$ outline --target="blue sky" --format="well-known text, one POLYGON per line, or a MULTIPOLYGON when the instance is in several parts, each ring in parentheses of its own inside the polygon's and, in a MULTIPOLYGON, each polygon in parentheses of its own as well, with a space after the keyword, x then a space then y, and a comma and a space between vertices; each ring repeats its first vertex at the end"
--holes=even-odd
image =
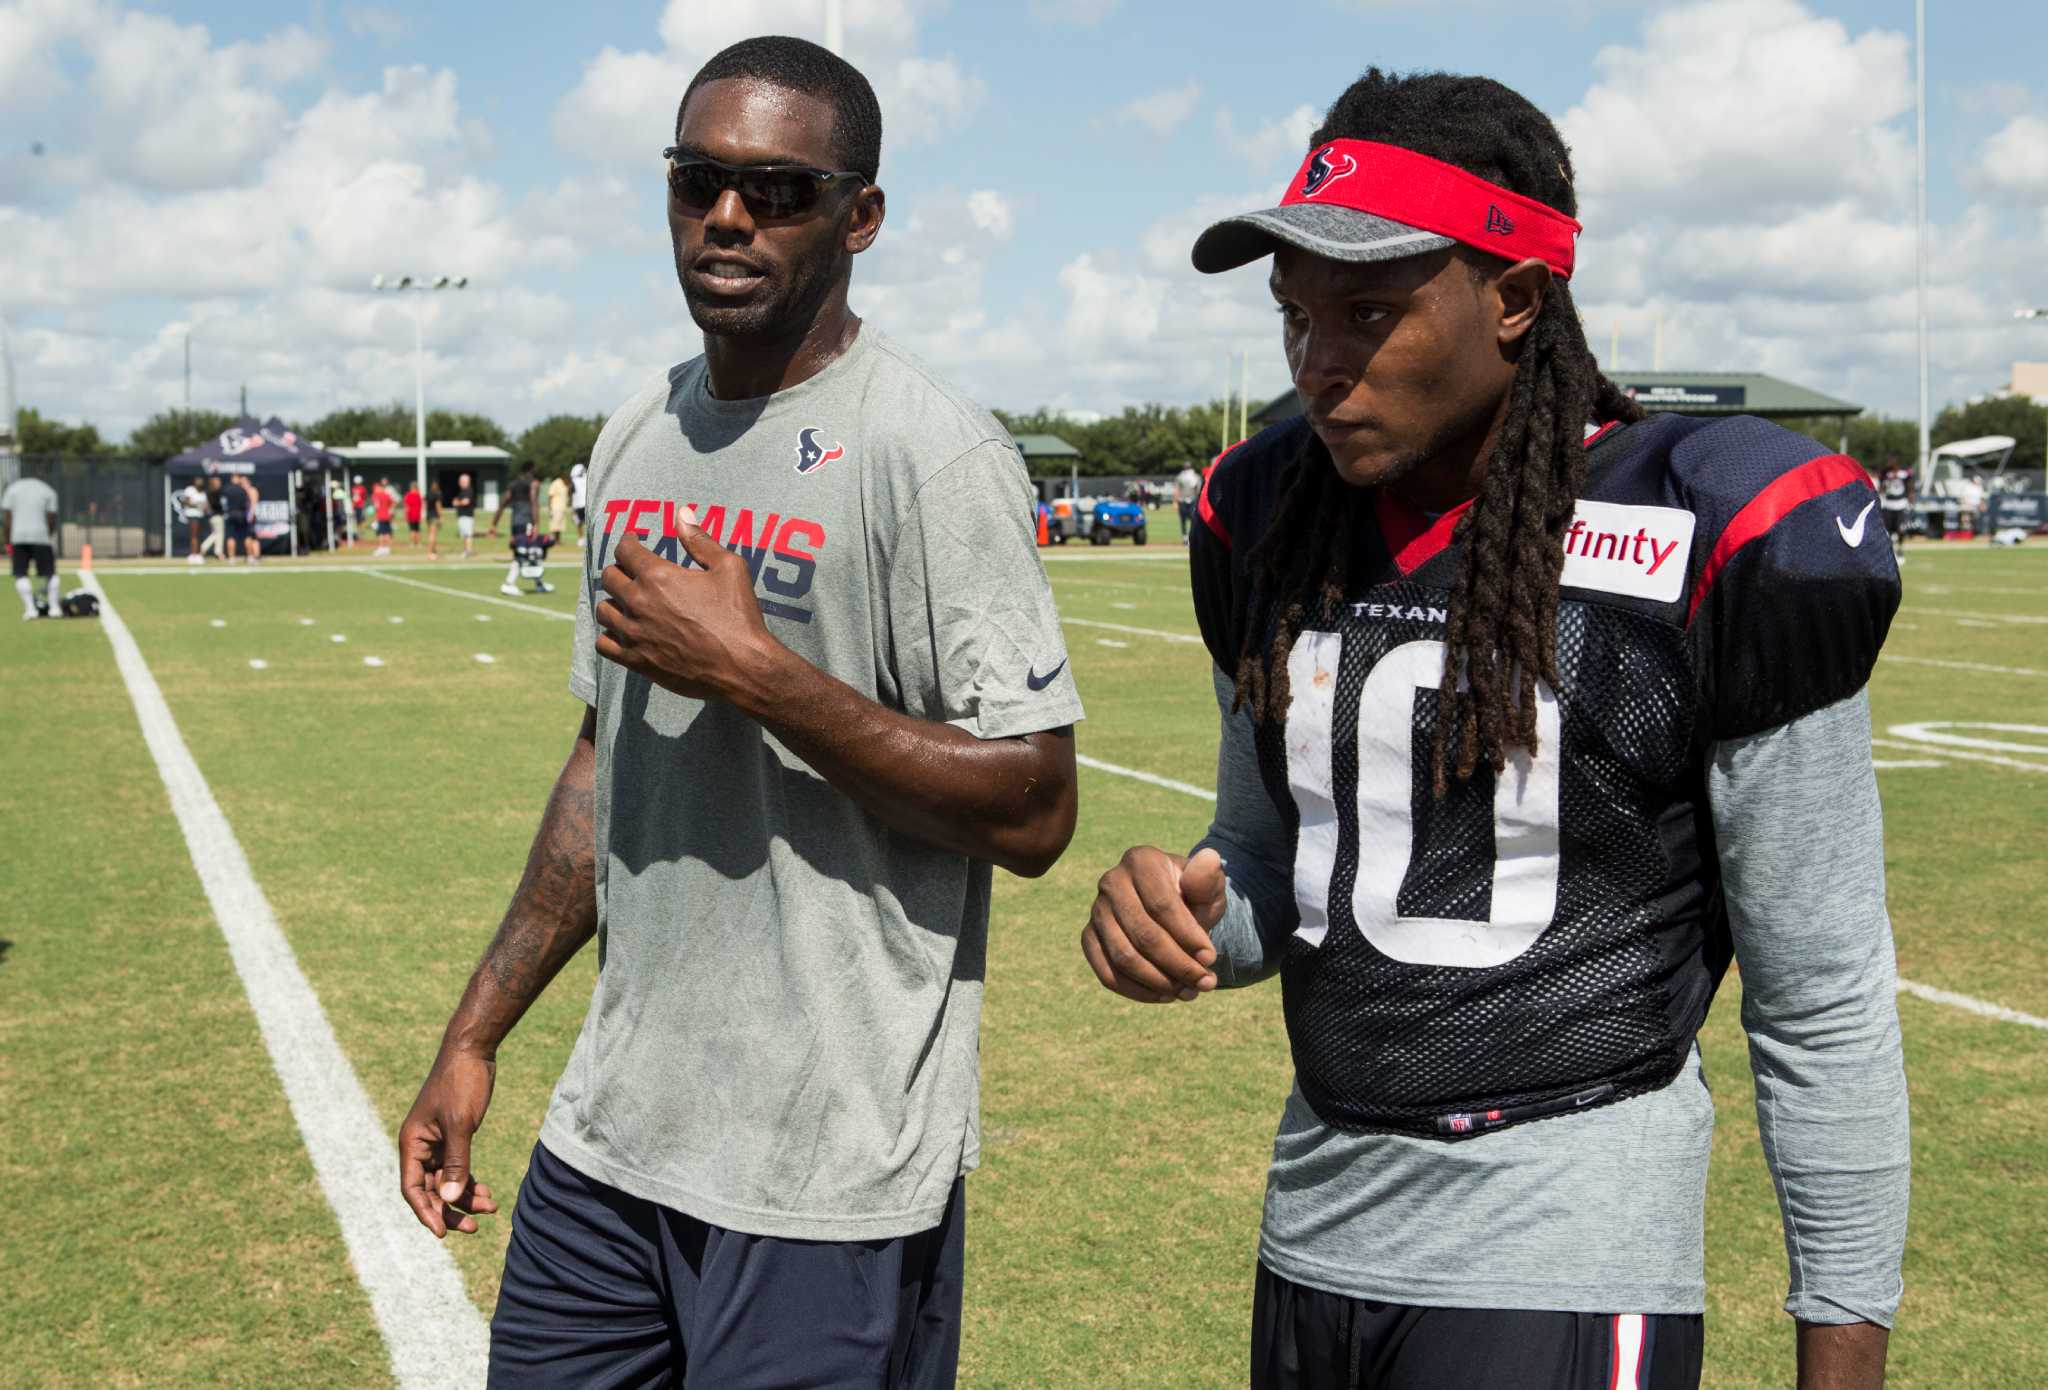
MULTIPOLYGON (((989 4, 848 0, 848 51, 884 97, 889 226, 856 272, 855 305, 991 405, 1109 412, 1137 400, 1190 401, 1220 392, 1226 353, 1248 349, 1255 397, 1285 388, 1276 335, 1257 271, 1208 279, 1186 269, 1186 242, 1210 216, 1276 196, 1320 111, 1365 64, 1485 73, 1519 89, 1560 122, 1573 144, 1587 229, 1575 291, 1597 352, 1642 368, 1660 331, 1666 368, 1767 370, 1894 414, 1913 410, 1910 5, 1763 0, 1530 5, 1316 0, 1260 6, 1084 0, 989 4)), ((556 410, 603 411, 697 344, 666 261, 657 158, 681 84, 709 52, 745 32, 822 33, 822 0, 514 7, 0 0, 0 309, 11 321, 21 401, 117 433, 182 398, 182 342, 193 340, 193 404, 229 408, 246 380, 254 406, 292 416, 412 394, 409 307, 367 291, 370 272, 468 271, 473 288, 426 303, 430 402, 487 411, 515 428, 556 410)), ((1936 402, 1998 389, 2015 357, 2048 358, 2048 328, 2012 321, 2012 308, 2048 299, 2048 8, 1943 0, 1929 42, 1936 402)))

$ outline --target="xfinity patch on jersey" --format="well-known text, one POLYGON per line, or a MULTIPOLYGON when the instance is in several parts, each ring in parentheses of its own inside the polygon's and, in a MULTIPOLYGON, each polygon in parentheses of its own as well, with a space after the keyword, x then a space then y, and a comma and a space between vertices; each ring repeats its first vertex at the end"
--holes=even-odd
POLYGON ((1662 602, 1677 601, 1685 586, 1696 521, 1694 513, 1683 509, 1581 500, 1576 505, 1574 518, 1565 535, 1565 559, 1561 582, 1565 586, 1621 594, 1662 602))

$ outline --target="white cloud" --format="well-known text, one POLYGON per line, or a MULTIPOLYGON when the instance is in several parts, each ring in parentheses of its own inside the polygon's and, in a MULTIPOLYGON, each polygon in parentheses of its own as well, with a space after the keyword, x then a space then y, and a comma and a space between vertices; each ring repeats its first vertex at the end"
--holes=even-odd
MULTIPOLYGON (((823 36, 823 0, 726 0, 713 6, 690 0, 669 0, 657 25, 661 49, 624 51, 608 46, 587 64, 577 84, 558 104, 552 116, 552 134, 561 148, 594 161, 619 164, 651 163, 674 130, 677 105, 693 74, 714 54, 739 39, 765 33, 823 36)), ((883 113, 885 164, 890 148, 938 139, 966 120, 986 99, 986 84, 949 55, 931 56, 915 51, 919 13, 935 7, 936 0, 848 0, 845 16, 845 55, 874 85, 883 113)))
MULTIPOLYGON (((1867 405, 1900 412, 1914 403, 1915 234, 1913 221, 1910 45, 1905 34, 1879 29, 1857 32, 1788 0, 1706 0, 1651 14, 1636 43, 1607 48, 1593 60, 1598 79, 1560 121, 1577 166, 1584 233, 1573 294, 1601 359, 1618 331, 1622 366, 1649 367, 1660 322, 1666 369, 1762 370, 1867 405)), ((2003 300, 2018 300, 2043 226, 2024 236, 1988 204, 1931 209, 1930 302, 1934 400, 1958 399, 1995 385, 2024 346, 2003 300)), ((1973 167, 1979 186, 2021 197, 2036 173, 2026 127, 2018 119, 1989 141, 1973 167)))
POLYGON ((1170 135, 1192 115, 1200 99, 1202 88, 1198 80, 1191 77, 1179 85, 1156 90, 1137 97, 1115 108, 1101 120, 1110 124, 1126 123, 1138 125, 1156 136, 1170 135))
POLYGON ((1267 121, 1248 131, 1239 132, 1233 112, 1227 107, 1218 110, 1215 120, 1217 138, 1227 152, 1256 172, 1271 176, 1277 187, 1300 163, 1306 154, 1311 137, 1322 121, 1322 112, 1305 103, 1282 117, 1267 121))
POLYGON ((1987 141, 1973 169, 1971 184, 1999 197, 2018 202, 2037 202, 2048 198, 2048 120, 2032 115, 2017 115, 1987 141))
POLYGON ((347 5, 341 12, 342 20, 351 33, 361 37, 368 37, 385 46, 393 45, 411 36, 414 28, 412 19, 399 12, 374 5, 347 5))

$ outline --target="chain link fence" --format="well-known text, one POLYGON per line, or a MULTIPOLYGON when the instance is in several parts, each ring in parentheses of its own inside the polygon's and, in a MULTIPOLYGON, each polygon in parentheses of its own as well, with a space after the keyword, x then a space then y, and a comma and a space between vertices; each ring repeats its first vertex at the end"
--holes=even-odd
POLYGON ((19 459, 19 476, 43 480, 53 488, 59 501, 59 531, 53 539, 60 557, 75 557, 83 546, 90 545, 96 558, 138 558, 165 554, 165 505, 163 465, 138 458, 113 456, 84 458, 26 454, 19 459))

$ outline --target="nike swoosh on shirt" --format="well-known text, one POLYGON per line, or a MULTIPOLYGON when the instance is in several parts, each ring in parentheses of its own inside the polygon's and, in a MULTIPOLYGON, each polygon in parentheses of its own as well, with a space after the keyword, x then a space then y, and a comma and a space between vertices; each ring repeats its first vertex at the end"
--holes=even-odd
POLYGON ((1852 548, 1860 547, 1865 533, 1865 526, 1869 512, 1877 504, 1874 498, 1859 513, 1853 526, 1844 523, 1839 517, 1835 518, 1838 529, 1845 544, 1852 548))
POLYGON ((1068 662, 1065 659, 1042 677, 1033 672, 1027 672, 1027 686, 1032 691, 1042 691, 1057 677, 1068 662))

